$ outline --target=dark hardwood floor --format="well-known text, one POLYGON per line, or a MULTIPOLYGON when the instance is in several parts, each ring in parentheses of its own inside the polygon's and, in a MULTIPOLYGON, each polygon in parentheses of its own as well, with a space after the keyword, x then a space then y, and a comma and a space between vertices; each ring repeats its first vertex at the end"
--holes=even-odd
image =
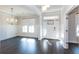
POLYGON ((39 40, 35 38, 27 38, 19 37, 15 37, 15 38, 4 40, 0 42, 0 47, 1 45, 0 50, 0 54, 71 54, 76 53, 74 54, 79 53, 79 45, 77 44, 72 44, 74 43, 69 44, 69 49, 64 49, 62 46, 62 45, 61 41, 57 40, 53 39, 55 40, 42 39, 44 40, 39 40))

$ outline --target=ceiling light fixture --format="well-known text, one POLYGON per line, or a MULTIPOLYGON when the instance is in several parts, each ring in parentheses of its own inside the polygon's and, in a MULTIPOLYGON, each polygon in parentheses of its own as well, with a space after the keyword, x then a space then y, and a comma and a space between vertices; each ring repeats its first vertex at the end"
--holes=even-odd
POLYGON ((17 19, 14 17, 13 12, 13 8, 11 8, 11 15, 8 19, 7 17, 7 23, 13 25, 17 24, 17 19))
POLYGON ((46 11, 47 9, 48 7, 49 9, 50 5, 45 5, 42 7, 42 11, 46 11))

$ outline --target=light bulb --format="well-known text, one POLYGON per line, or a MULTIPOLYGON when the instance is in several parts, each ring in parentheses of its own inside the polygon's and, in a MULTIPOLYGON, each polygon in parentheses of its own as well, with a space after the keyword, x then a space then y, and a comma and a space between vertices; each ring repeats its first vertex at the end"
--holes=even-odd
POLYGON ((9 18, 7 18, 6 21, 9 22, 9 18))
POLYGON ((46 11, 48 7, 49 9, 50 5, 46 5, 42 7, 42 11, 46 11))
POLYGON ((11 23, 14 22, 14 18, 11 18, 10 21, 11 23))
POLYGON ((15 19, 15 22, 17 22, 17 19, 15 19))

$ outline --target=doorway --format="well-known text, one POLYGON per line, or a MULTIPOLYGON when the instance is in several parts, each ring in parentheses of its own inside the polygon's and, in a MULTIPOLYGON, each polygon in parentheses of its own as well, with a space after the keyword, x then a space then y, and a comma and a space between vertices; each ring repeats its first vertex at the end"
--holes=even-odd
POLYGON ((48 19, 43 19, 43 38, 54 39, 59 39, 59 24, 60 26, 59 21, 59 16, 52 16, 52 19, 50 19, 51 17, 48 19))

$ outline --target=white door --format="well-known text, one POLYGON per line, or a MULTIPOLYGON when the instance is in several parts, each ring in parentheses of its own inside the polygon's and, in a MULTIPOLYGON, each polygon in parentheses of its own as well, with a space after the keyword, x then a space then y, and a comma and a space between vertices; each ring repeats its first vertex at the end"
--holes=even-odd
POLYGON ((48 21, 44 20, 46 21, 43 21, 43 33, 45 38, 58 39, 59 39, 59 21, 56 20, 52 21, 54 20, 50 21, 52 20, 48 21))

